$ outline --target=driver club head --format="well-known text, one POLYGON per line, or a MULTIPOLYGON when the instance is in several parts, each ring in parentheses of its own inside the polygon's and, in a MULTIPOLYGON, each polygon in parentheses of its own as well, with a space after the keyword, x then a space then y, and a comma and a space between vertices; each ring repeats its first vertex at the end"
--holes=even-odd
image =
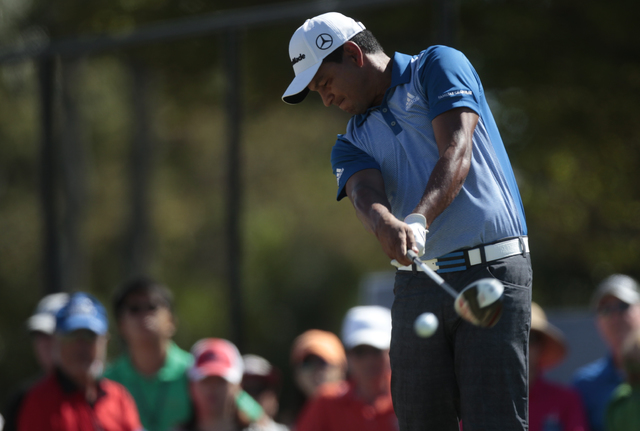
POLYGON ((454 303, 455 310, 462 318, 477 326, 488 328, 493 327, 499 320, 503 310, 503 298, 504 287, 498 279, 484 278, 476 281, 467 286, 457 297, 454 303))

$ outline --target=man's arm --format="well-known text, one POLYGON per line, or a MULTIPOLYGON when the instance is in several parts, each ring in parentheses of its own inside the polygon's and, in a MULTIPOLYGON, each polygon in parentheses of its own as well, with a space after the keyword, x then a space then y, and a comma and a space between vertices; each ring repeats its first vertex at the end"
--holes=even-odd
POLYGON ((352 175, 346 183, 346 192, 356 211, 357 216, 368 231, 376 235, 384 251, 390 259, 395 259, 404 265, 410 265, 411 261, 406 256, 407 248, 417 250, 414 237, 410 227, 398 219, 391 213, 390 204, 386 196, 383 178, 379 170, 375 169, 365 169, 352 175))
POLYGON ((473 146, 472 141, 473 134, 478 121, 478 114, 469 108, 457 108, 445 112, 434 119, 432 123, 440 157, 431 174, 423 196, 413 212, 424 215, 427 220, 427 229, 434 219, 440 215, 451 203, 459 192, 467 176, 470 166, 473 146))

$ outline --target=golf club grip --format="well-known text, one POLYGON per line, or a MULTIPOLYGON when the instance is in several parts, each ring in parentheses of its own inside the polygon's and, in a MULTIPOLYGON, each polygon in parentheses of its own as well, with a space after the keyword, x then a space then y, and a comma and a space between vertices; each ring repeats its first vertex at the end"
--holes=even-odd
POLYGON ((424 263, 413 250, 408 250, 407 255, 416 265, 434 281, 450 294, 453 298, 457 298, 458 294, 446 281, 424 263))

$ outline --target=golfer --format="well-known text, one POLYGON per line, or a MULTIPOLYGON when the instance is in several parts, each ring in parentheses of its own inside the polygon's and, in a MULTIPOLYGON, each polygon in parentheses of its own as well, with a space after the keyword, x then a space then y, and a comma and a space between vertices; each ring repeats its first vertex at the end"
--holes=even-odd
POLYGON ((352 115, 345 134, 339 135, 332 152, 332 165, 338 184, 338 200, 348 196, 366 229, 376 235, 386 255, 400 265, 395 280, 391 350, 392 395, 401 430, 458 430, 460 420, 464 430, 527 430, 527 350, 530 316, 532 276, 524 211, 512 168, 488 105, 480 79, 464 54, 451 48, 435 45, 414 56, 396 53, 390 59, 372 34, 360 23, 338 13, 329 13, 307 20, 292 36, 288 52, 296 76, 282 97, 289 105, 301 102, 311 90, 319 93, 326 106, 335 105, 352 115), (412 265, 405 252, 412 249, 458 291, 479 278, 495 277, 504 283, 504 314, 496 326, 490 329, 478 328, 462 320, 455 312, 450 296, 412 265), (412 329, 416 316, 427 311, 436 315, 441 323, 432 338, 419 338, 412 329))

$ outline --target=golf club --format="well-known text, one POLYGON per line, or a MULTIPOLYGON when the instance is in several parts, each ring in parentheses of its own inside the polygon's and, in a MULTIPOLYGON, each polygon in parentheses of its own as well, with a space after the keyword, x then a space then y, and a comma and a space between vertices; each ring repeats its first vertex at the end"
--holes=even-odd
POLYGON ((475 281, 458 293, 441 277, 424 263, 420 259, 414 251, 409 250, 406 255, 425 273, 455 299, 454 308, 457 314, 465 320, 477 326, 488 328, 492 327, 499 321, 503 308, 503 303, 502 296, 505 288, 499 280, 490 278, 486 278, 475 281))

